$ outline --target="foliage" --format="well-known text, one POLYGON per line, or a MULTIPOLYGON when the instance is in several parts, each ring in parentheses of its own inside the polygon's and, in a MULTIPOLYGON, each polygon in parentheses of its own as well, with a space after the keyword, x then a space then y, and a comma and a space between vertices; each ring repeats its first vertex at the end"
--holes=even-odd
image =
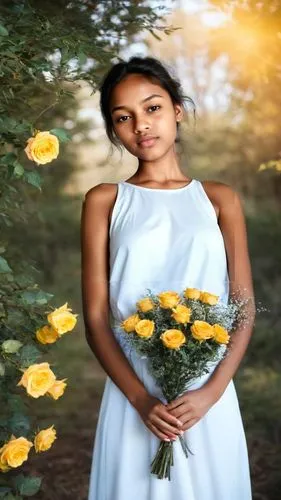
MULTIPOLYGON (((1 182, 0 215, 2 234, 0 265, 0 329, 1 333, 0 360, 0 391, 5 410, 0 421, 0 445, 4 445, 11 436, 21 436, 30 439, 35 433, 29 397, 23 398, 23 389, 16 387, 20 375, 33 366, 39 365, 43 355, 48 354, 50 346, 39 341, 38 332, 46 323, 46 315, 50 316, 52 308, 49 303, 53 295, 40 289, 34 281, 34 274, 39 271, 31 265, 25 248, 20 251, 10 250, 10 245, 23 224, 28 224, 28 215, 25 204, 27 195, 36 197, 34 190, 42 194, 43 176, 49 173, 49 166, 36 167, 28 160, 24 151, 28 140, 35 137, 40 130, 46 130, 47 119, 51 122, 55 109, 61 111, 61 119, 64 115, 62 103, 74 104, 75 93, 81 79, 89 82, 95 93, 101 76, 118 54, 119 47, 144 28, 157 36, 155 31, 161 30, 168 34, 170 29, 157 23, 162 8, 152 10, 142 2, 125 1, 117 3, 113 1, 104 2, 86 1, 71 2, 60 0, 53 2, 3 0, 0 7, 0 49, 1 53, 0 72, 0 172, 1 182)), ((0 497, 12 500, 34 495, 40 489, 41 478, 21 475, 10 472, 1 475, 0 497)), ((57 122, 47 129, 59 139, 60 146, 71 139, 61 124, 57 122)), ((53 327, 48 331, 50 335, 59 332, 53 327)))

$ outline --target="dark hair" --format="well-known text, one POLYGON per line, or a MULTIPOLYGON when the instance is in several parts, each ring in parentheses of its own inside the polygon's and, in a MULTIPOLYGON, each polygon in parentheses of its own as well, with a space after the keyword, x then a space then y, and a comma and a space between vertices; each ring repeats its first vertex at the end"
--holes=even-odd
MULTIPOLYGON (((193 99, 184 95, 180 82, 176 78, 172 76, 168 70, 160 60, 153 57, 144 57, 132 56, 127 62, 123 61, 113 65, 103 79, 99 87, 100 93, 100 108, 105 124, 107 135, 112 144, 118 147, 119 143, 118 139, 114 131, 112 118, 109 105, 112 92, 114 88, 123 78, 129 74, 136 73, 144 75, 153 81, 155 81, 168 92, 174 104, 185 105, 185 100, 192 104, 195 118, 195 105, 193 99)), ((177 131, 180 124, 177 121, 177 131)))

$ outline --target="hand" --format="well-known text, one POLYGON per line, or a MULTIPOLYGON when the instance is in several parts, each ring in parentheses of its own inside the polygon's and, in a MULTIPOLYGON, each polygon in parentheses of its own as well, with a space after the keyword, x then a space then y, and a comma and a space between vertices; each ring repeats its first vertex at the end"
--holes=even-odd
POLYGON ((181 426, 179 423, 177 418, 170 413, 167 408, 160 400, 153 396, 148 394, 138 402, 135 407, 140 415, 145 424, 159 439, 163 440, 167 440, 176 439, 180 433, 182 435, 181 426))
POLYGON ((166 405, 166 407, 169 411, 170 414, 180 420, 183 424, 181 428, 184 431, 188 429, 198 422, 207 412, 216 401, 216 399, 211 391, 203 387, 199 389, 187 391, 183 395, 166 405))

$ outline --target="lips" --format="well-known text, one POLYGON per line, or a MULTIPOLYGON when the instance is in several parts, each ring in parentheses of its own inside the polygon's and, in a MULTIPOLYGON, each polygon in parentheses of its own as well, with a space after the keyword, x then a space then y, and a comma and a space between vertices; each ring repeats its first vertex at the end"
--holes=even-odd
POLYGON ((148 136, 144 137, 138 141, 138 145, 142 147, 148 147, 154 145, 154 144, 158 138, 154 136, 148 136))

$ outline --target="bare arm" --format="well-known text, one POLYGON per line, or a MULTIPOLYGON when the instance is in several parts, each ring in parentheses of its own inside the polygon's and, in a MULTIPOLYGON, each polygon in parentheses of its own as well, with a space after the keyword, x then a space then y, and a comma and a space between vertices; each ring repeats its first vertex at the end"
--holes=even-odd
POLYGON ((242 206, 239 195, 233 190, 229 186, 221 184, 218 189, 219 195, 219 223, 223 236, 226 250, 228 265, 228 270, 230 285, 230 296, 240 299, 245 300, 244 314, 247 318, 247 321, 239 323, 237 328, 233 334, 228 355, 221 361, 207 382, 204 387, 211 390, 216 401, 222 395, 228 384, 233 377, 237 370, 245 353, 251 337, 255 318, 255 304, 251 269, 248 250, 246 227, 242 206))
POLYGON ((113 197, 112 185, 101 184, 88 191, 83 202, 81 222, 82 292, 83 312, 87 342, 105 371, 136 409, 149 429, 161 439, 170 438, 178 433, 178 423, 176 418, 170 414, 161 401, 149 394, 141 381, 136 374, 115 338, 109 323, 109 294, 108 290, 109 276, 109 239, 108 235, 109 225, 109 212, 112 205, 113 197))
POLYGON ((146 394, 146 390, 129 363, 113 334, 109 324, 108 272, 108 237, 109 193, 106 185, 101 184, 93 188, 86 194, 82 209, 81 226, 82 290, 83 313, 86 332, 86 340, 105 371, 133 405, 138 397, 146 394))

